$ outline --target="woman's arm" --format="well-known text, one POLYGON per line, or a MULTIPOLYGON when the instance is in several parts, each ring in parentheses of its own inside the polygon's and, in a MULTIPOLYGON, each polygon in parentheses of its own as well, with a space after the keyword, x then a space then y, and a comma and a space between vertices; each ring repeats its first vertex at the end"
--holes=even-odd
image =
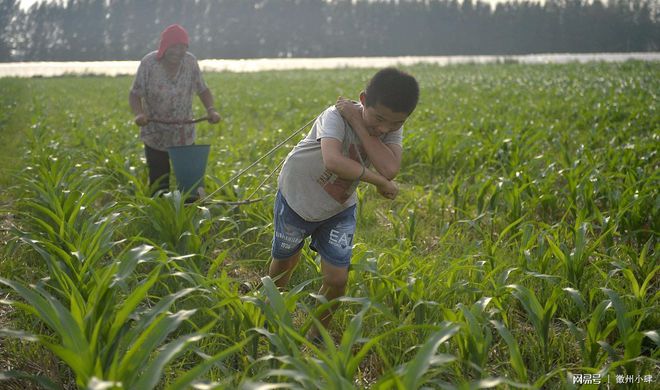
POLYGON ((131 92, 129 95, 129 104, 134 115, 134 122, 139 126, 144 126, 148 124, 148 119, 144 112, 142 102, 142 98, 139 96, 131 92))
POLYGON ((211 91, 207 88, 202 92, 198 95, 203 104, 206 109, 208 117, 208 121, 211 123, 218 123, 221 118, 214 106, 214 100, 211 91))

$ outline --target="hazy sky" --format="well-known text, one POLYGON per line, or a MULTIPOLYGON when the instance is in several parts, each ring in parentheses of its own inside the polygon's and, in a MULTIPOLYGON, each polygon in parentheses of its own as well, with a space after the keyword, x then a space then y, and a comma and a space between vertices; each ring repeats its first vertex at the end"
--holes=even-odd
MULTIPOLYGON (((26 9, 28 8, 33 4, 44 0, 18 0, 19 3, 21 8, 26 9)), ((493 4, 493 5, 502 2, 511 1, 509 0, 480 0, 483 2, 493 4)), ((460 3, 463 0, 459 0, 460 3)), ((473 0, 474 3, 477 0, 473 0)), ((540 0, 534 0, 536 2, 540 0)))

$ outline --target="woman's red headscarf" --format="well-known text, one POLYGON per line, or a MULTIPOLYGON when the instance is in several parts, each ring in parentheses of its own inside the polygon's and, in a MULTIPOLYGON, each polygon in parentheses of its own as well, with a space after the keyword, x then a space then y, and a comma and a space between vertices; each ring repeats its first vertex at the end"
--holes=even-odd
POLYGON ((165 29, 161 34, 160 44, 157 55, 157 59, 161 59, 168 48, 174 45, 181 43, 188 45, 189 43, 189 37, 187 31, 181 26, 177 24, 172 24, 165 29))

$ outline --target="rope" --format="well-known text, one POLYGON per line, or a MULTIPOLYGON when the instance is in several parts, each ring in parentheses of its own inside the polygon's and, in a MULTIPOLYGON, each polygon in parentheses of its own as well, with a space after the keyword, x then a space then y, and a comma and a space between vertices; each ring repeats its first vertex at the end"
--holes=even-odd
MULTIPOLYGON (((243 169, 218 188, 200 200, 201 203, 208 201, 211 196, 218 192, 241 176, 247 171, 269 156, 299 133, 306 128, 316 120, 316 117, 315 117, 271 149, 247 167, 243 169)), ((246 200, 237 202, 223 202, 227 204, 243 204, 255 202, 259 200, 249 200, 266 182, 283 163, 283 160, 268 176, 265 180, 262 181, 246 200)), ((213 202, 217 204, 222 202, 213 202)))
POLYGON ((270 179, 279 168, 283 165, 284 161, 285 160, 282 160, 275 169, 273 169, 270 173, 257 187, 246 199, 245 201, 250 201, 250 200, 263 185, 270 179))
POLYGON ((275 169, 273 169, 270 173, 257 187, 245 200, 239 201, 217 201, 213 200, 211 203, 215 204, 232 205, 242 205, 254 203, 261 201, 264 198, 251 199, 257 192, 273 175, 283 164, 285 160, 282 160, 275 169))
MULTIPOLYGON (((348 122, 344 118, 344 122, 345 128, 344 126, 345 133, 348 133, 349 129, 350 129, 355 136, 356 137, 358 137, 353 128, 349 126, 348 122)), ((362 166, 362 167, 366 169, 366 165, 359 150, 357 150, 357 155, 359 159, 359 161, 362 166)))

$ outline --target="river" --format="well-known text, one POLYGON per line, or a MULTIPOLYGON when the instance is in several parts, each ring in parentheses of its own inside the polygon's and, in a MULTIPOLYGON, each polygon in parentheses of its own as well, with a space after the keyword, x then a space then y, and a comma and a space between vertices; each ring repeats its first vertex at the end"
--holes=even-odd
MULTIPOLYGON (((450 64, 513 62, 532 64, 582 62, 602 61, 607 62, 621 62, 629 60, 660 61, 660 52, 648 52, 644 53, 603 53, 581 54, 540 54, 501 56, 497 55, 471 56, 449 56, 365 57, 307 58, 220 59, 207 59, 198 61, 202 70, 208 72, 219 71, 242 72, 253 72, 275 70, 355 68, 379 68, 389 66, 423 64, 452 65, 450 64)), ((0 77, 32 77, 36 76, 47 77, 69 74, 93 74, 113 76, 134 74, 140 61, 90 61, 88 62, 28 62, 0 63, 0 77)))

